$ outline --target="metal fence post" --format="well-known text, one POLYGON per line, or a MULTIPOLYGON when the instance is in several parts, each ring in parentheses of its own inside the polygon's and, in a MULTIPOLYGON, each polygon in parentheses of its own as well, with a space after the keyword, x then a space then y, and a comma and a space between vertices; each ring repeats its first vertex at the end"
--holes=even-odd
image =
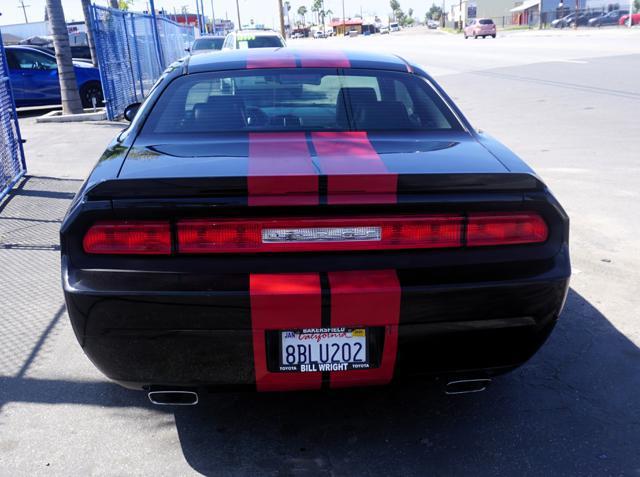
POLYGON ((157 19, 155 9, 154 0, 149 0, 150 4, 152 20, 154 25, 152 25, 154 34, 159 61, 162 69, 163 69, 167 66, 164 60, 162 48, 160 40, 159 32, 157 24, 157 19))

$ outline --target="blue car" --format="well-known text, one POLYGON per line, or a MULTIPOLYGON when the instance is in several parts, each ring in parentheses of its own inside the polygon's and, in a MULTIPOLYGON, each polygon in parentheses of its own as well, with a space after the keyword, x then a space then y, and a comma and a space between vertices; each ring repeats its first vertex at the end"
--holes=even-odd
MULTIPOLYGON (((55 56, 40 49, 28 46, 7 46, 5 50, 10 74, 10 79, 17 107, 61 104, 61 97, 57 65, 55 56)), ((73 62, 82 104, 86 108, 92 107, 94 103, 98 106, 103 106, 103 93, 98 68, 94 67, 89 63, 74 60, 73 62)))

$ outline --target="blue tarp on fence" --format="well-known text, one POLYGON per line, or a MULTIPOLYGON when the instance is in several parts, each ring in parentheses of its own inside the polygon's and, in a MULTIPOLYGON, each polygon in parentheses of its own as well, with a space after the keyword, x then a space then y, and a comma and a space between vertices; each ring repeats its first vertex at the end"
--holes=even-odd
POLYGON ((92 10, 94 36, 108 117, 113 120, 121 117, 127 105, 142 101, 162 72, 167 66, 185 55, 185 49, 193 42, 195 35, 195 28, 183 26, 163 17, 157 17, 155 29, 153 16, 149 15, 105 8, 93 5, 92 10))
POLYGON ((11 88, 8 68, 2 40, 2 35, 0 31, 0 199, 5 196, 10 189, 26 172, 26 168, 15 104, 11 88))

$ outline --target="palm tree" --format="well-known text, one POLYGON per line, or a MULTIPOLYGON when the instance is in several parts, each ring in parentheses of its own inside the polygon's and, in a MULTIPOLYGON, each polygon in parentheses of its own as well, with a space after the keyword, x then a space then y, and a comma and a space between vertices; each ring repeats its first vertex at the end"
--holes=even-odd
POLYGON ((71 52, 67 27, 61 2, 61 0, 46 0, 46 11, 49 19, 54 46, 58 70, 63 112, 65 114, 75 114, 82 113, 83 109, 78 90, 71 52))
POLYGON ((325 17, 332 15, 333 13, 331 9, 327 9, 329 10, 322 10, 321 12, 323 27, 325 22, 325 17))
POLYGON ((297 11, 298 15, 302 18, 302 22, 303 26, 306 26, 306 16, 307 10, 306 6, 302 5, 304 6, 300 6, 297 11))
POLYGON ((119 1, 117 0, 110 0, 110 7, 116 9, 120 8, 119 7, 119 1))
POLYGON ((90 6, 91 0, 81 0, 87 33, 87 38, 93 65, 97 67, 98 65, 93 34, 93 27, 91 19, 91 13, 90 6))

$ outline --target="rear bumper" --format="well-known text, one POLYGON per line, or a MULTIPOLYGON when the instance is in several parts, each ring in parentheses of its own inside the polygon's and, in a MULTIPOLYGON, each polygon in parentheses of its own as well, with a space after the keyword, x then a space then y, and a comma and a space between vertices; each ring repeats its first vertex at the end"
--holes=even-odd
MULTIPOLYGON (((278 373, 271 382, 261 367, 265 330, 282 328, 277 323, 273 326, 258 324, 248 276, 230 275, 224 277, 187 274, 114 272, 74 270, 63 257, 63 281, 68 310, 75 333, 86 354, 106 376, 128 387, 169 386, 193 386, 211 388, 243 387, 264 390, 316 389, 304 375, 278 373)), ((384 335, 379 358, 388 372, 353 371, 334 376, 327 373, 312 382, 332 387, 378 384, 422 376, 496 374, 518 366, 530 358, 544 342, 555 324, 566 297, 570 272, 568 253, 566 248, 545 265, 507 277, 499 271, 482 281, 468 281, 470 273, 454 274, 440 283, 434 270, 392 271, 400 286, 397 321, 371 322, 367 315, 354 317, 351 324, 374 327, 384 335)), ((365 307, 367 302, 373 303, 388 290, 373 287, 356 292, 365 307)), ((294 316, 305 316, 307 305, 301 302, 294 316)))

